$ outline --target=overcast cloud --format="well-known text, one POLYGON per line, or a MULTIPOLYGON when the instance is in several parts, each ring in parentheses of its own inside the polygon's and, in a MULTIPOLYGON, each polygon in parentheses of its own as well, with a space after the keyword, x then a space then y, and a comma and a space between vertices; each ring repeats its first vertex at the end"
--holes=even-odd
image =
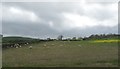
POLYGON ((34 37, 45 38, 50 37, 55 38, 59 35, 61 34, 65 36, 66 37, 71 37, 75 36, 78 37, 83 36, 87 36, 93 34, 113 33, 118 33, 118 3, 115 2, 111 3, 112 2, 100 3, 96 2, 92 3, 85 1, 81 1, 83 2, 6 2, 2 3, 2 25, 3 29, 2 32, 3 35, 13 35, 30 36, 34 37))

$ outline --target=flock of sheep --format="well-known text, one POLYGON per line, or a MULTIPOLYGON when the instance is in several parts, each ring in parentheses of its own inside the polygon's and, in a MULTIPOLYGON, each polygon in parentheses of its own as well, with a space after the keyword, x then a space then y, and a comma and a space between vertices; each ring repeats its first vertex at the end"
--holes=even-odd
MULTIPOLYGON (((10 46, 12 48, 19 48, 23 47, 19 44, 15 44, 10 46)), ((47 43, 46 43, 42 46, 47 47, 47 43)), ((27 47, 30 49, 31 49, 34 47, 32 46, 27 47)), ((28 45, 30 43, 26 43, 23 45, 28 45)), ((62 43, 60 46, 64 46, 62 43)), ((56 44, 51 44, 53 46, 56 44)), ((81 45, 77 45, 80 47, 81 47, 81 45)))
MULTIPOLYGON (((19 44, 15 44, 10 46, 12 48, 19 48, 23 47, 19 44)), ((26 43, 23 45, 28 45, 30 43, 26 43)), ((32 46, 29 46, 29 49, 32 49, 32 46)))

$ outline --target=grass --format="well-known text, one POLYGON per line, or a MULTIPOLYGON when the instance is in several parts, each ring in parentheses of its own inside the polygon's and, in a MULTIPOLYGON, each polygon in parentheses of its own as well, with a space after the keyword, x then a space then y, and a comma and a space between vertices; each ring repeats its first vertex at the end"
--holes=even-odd
POLYGON ((12 48, 4 50, 3 51, 3 67, 94 67, 116 67, 118 64, 118 44, 116 42, 110 43, 112 42, 100 43, 102 42, 95 43, 88 41, 52 41, 48 42, 40 42, 42 43, 31 44, 32 47, 33 45, 33 48, 31 49, 28 48, 30 45, 26 46, 16 49, 17 48, 12 48), (46 46, 43 45, 47 44, 46 45, 46 46))

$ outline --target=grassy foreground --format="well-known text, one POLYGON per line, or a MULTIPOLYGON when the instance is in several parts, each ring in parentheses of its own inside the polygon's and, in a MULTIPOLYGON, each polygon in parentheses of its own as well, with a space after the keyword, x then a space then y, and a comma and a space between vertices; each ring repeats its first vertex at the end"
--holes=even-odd
POLYGON ((115 42, 99 42, 81 41, 51 41, 49 42, 45 42, 33 44, 21 47, 22 48, 15 49, 17 48, 12 48, 4 50, 3 51, 3 67, 113 67, 118 65, 118 44, 115 42), (31 49, 28 48, 29 46, 33 46, 33 48, 31 49))

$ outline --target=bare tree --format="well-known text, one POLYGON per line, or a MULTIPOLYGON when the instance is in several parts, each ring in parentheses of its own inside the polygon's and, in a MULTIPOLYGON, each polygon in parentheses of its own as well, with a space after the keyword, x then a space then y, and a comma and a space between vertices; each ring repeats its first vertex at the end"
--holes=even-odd
POLYGON ((63 36, 64 35, 59 35, 57 39, 60 40, 62 40, 63 36))

